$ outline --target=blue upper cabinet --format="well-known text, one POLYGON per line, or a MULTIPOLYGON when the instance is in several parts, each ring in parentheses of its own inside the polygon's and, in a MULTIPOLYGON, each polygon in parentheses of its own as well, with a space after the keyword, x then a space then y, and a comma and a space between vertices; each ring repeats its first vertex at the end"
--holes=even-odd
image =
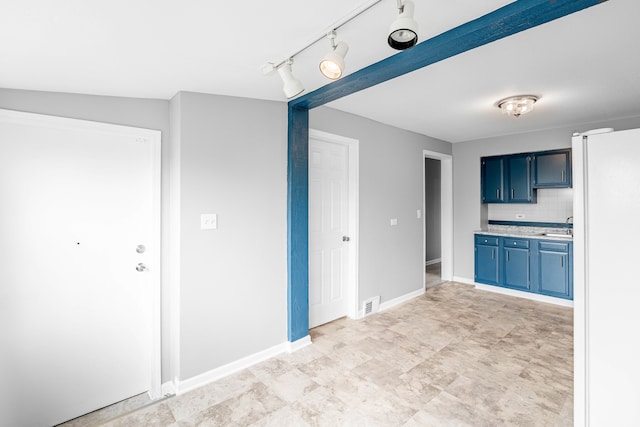
POLYGON ((486 157, 481 159, 481 185, 482 203, 500 203, 504 202, 504 181, 505 171, 504 158, 501 156, 497 157, 486 157))
POLYGON ((533 188, 567 188, 572 186, 571 161, 571 149, 564 149, 535 153, 533 156, 534 167, 533 180, 533 188))
POLYGON ((481 158, 481 185, 482 203, 536 203, 535 193, 532 186, 532 157, 529 153, 512 155, 485 157, 481 158))
POLYGON ((532 186, 532 156, 528 154, 506 156, 507 181, 505 198, 507 203, 536 203, 536 196, 532 186))

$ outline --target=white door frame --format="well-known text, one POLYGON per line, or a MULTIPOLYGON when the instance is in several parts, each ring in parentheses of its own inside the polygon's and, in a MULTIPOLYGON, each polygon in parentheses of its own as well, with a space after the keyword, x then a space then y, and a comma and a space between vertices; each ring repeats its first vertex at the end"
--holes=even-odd
POLYGON ((347 316, 352 319, 357 319, 359 314, 358 305, 358 274, 359 226, 359 184, 358 180, 359 174, 359 140, 329 133, 314 129, 309 129, 309 138, 317 139, 346 146, 348 150, 348 185, 349 199, 348 222, 350 242, 347 246, 348 267, 346 288, 347 296, 347 316))
MULTIPOLYGON (((425 182, 425 158, 440 160, 441 164, 441 279, 446 282, 452 280, 453 276, 453 178, 452 155, 445 154, 427 150, 423 150, 422 162, 423 172, 423 212, 426 213, 425 182)), ((424 275, 424 261, 426 258, 426 233, 424 232, 426 228, 426 215, 423 213, 423 255, 420 268, 424 275)), ((423 279, 423 286, 425 286, 423 279)))
POLYGON ((148 297, 152 305, 151 356, 149 363, 151 371, 151 381, 149 385, 149 394, 151 399, 156 399, 162 396, 161 387, 161 270, 162 263, 161 258, 161 132, 157 130, 146 129, 77 119, 3 109, 0 109, 0 120, 10 123, 17 123, 34 126, 43 126, 67 129, 89 130, 111 134, 135 136, 138 141, 150 143, 152 154, 152 196, 153 214, 151 226, 153 230, 152 238, 149 247, 153 249, 153 253, 149 253, 150 264, 158 267, 148 269, 152 285, 148 297))

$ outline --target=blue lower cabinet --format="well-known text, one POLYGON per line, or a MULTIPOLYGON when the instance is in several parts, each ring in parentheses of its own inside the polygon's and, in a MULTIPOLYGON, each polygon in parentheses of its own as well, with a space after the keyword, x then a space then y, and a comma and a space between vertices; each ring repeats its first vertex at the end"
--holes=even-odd
POLYGON ((573 299, 572 274, 572 243, 540 241, 538 245, 538 292, 542 294, 563 298, 573 299))
POLYGON ((548 241, 544 240, 483 235, 475 235, 475 282, 493 285, 567 299, 573 299, 572 250, 572 242, 548 241))
POLYGON ((499 237, 493 236, 476 236, 475 255, 475 280, 479 282, 490 284, 499 284, 499 237))
POLYGON ((529 249, 523 249, 504 247, 504 284, 505 286, 521 290, 530 290, 530 271, 529 260, 530 258, 529 249))

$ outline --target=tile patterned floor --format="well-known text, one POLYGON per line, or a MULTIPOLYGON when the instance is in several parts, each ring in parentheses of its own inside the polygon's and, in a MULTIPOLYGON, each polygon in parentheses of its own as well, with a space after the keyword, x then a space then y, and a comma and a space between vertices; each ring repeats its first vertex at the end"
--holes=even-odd
POLYGON ((163 426, 177 427, 200 426, 571 426, 573 422, 573 370, 572 309, 476 290, 471 286, 449 282, 432 288, 423 296, 384 312, 359 320, 341 319, 310 331, 314 344, 292 354, 284 354, 199 389, 161 402, 107 423, 110 427, 131 426, 163 426))

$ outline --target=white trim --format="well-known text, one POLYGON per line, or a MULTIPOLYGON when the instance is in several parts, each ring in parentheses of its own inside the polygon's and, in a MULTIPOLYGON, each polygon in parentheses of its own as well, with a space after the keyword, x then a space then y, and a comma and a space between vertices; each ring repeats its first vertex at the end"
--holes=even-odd
MULTIPOLYGON (((425 165, 424 158, 428 158, 440 160, 441 170, 441 256, 440 260, 441 264, 441 278, 444 283, 453 279, 453 177, 452 155, 445 154, 433 151, 423 150, 422 157, 423 179, 423 213, 426 213, 425 188, 425 165)), ((426 260, 426 234, 424 231, 426 228, 426 214, 423 214, 423 253, 422 260, 426 260)), ((424 264, 419 267, 425 276, 424 264)))
POLYGON ((471 279, 466 278, 457 276, 454 276, 452 279, 453 283, 454 282, 471 285, 476 285, 475 281, 471 279))
POLYGON ((151 221, 152 234, 148 256, 150 265, 158 267, 149 269, 149 273, 151 284, 148 297, 151 305, 151 354, 149 359, 150 377, 148 393, 151 398, 161 397, 161 342, 161 284, 162 274, 161 241, 161 152, 161 132, 156 130, 64 117, 43 114, 0 109, 0 117, 4 122, 67 130, 87 130, 100 133, 134 137, 141 142, 148 142, 149 146, 151 159, 152 213, 153 217, 151 221))
MULTIPOLYGON (((424 295, 426 291, 424 288, 421 288, 393 299, 379 304, 379 308, 377 312, 383 312, 410 300, 417 297, 424 295)), ((359 310, 357 319, 365 318, 363 310, 359 310)))
POLYGON ((574 301, 549 296, 526 292, 490 285, 475 283, 475 288, 481 290, 525 299, 567 307, 574 307, 574 301))
POLYGON ((426 261, 425 265, 427 266, 435 264, 440 263, 442 259, 440 258, 436 259, 434 259, 432 260, 426 261))
POLYGON ((307 346, 313 344, 309 335, 306 336, 294 342, 287 342, 288 347, 287 350, 290 354, 291 353, 295 352, 307 346))
POLYGON ((418 297, 425 294, 425 289, 423 287, 419 289, 388 301, 382 302, 380 304, 379 312, 384 311, 399 305, 414 298, 418 297))
POLYGON ((573 228, 574 242, 573 260, 574 270, 574 387, 574 424, 579 427, 588 425, 588 354, 587 316, 588 312, 587 295, 587 264, 586 225, 587 216, 586 207, 586 185, 585 165, 587 158, 587 149, 582 136, 572 137, 572 170, 573 192, 573 208, 574 224, 573 228))
POLYGON ((309 138, 345 145, 348 150, 348 165, 349 171, 348 175, 349 211, 348 215, 349 219, 348 224, 350 241, 348 245, 348 262, 349 266, 347 274, 347 309, 346 314, 349 318, 354 319, 360 318, 360 314, 358 305, 359 283, 358 270, 359 248, 359 140, 338 135, 314 129, 309 129, 309 138))
POLYGON ((153 217, 151 226, 153 231, 151 245, 154 249, 151 260, 151 264, 158 267, 149 270, 152 285, 149 297, 152 309, 151 318, 151 339, 152 343, 151 362, 151 382, 149 393, 150 399, 157 399, 162 397, 161 373, 162 369, 162 296, 163 263, 162 254, 162 240, 161 193, 162 189, 161 164, 161 131, 154 131, 154 135, 147 137, 151 146, 152 166, 152 193, 152 203, 153 217))
POLYGON ((179 94, 170 101, 170 125, 169 162, 169 222, 168 243, 169 247, 168 254, 168 290, 167 294, 168 302, 167 306, 168 310, 167 319, 168 328, 169 352, 168 368, 170 380, 174 383, 175 391, 179 382, 180 374, 180 317, 181 291, 180 286, 181 266, 180 262, 181 248, 181 175, 180 96, 179 94))
POLYGON ((183 381, 178 381, 176 387, 176 394, 180 395, 233 374, 288 351, 291 343, 287 342, 282 343, 267 349, 232 362, 183 381))

